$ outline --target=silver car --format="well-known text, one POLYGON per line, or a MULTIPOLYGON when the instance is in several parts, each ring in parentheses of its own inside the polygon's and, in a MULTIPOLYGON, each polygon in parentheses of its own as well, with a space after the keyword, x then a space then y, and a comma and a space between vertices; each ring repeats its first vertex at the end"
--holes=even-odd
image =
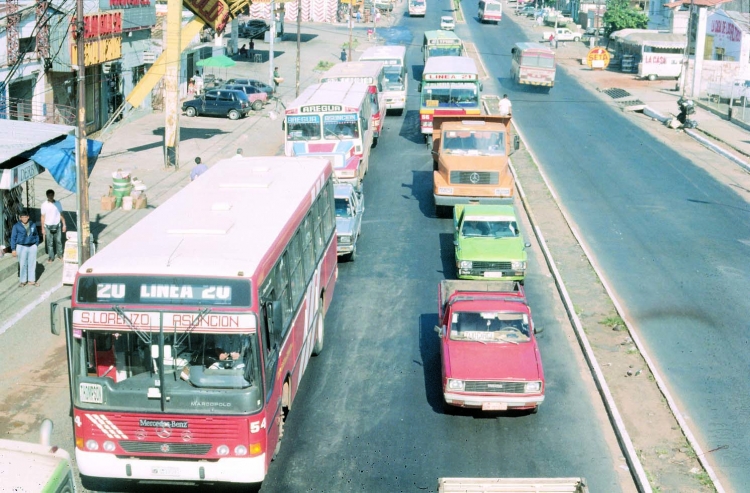
POLYGON ((361 233, 362 217, 364 210, 364 199, 362 193, 357 191, 351 184, 345 183, 339 183, 334 186, 335 209, 336 215, 337 247, 337 252, 338 256, 346 256, 349 261, 355 260, 357 252, 357 241, 361 233))

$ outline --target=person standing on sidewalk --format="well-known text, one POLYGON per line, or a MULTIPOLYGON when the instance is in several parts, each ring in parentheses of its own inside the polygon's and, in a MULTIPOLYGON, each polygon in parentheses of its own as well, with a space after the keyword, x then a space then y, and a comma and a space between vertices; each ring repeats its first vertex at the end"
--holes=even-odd
POLYGON ((273 77, 274 87, 274 91, 275 93, 278 89, 279 84, 284 80, 280 75, 278 67, 274 67, 273 77))
POLYGON ((190 180, 193 181, 208 170, 207 165, 203 164, 200 157, 196 157, 195 160, 196 165, 193 169, 190 174, 190 180))
POLYGON ((498 105, 498 111, 500 116, 510 116, 511 112, 512 104, 508 98, 507 94, 503 94, 503 97, 500 101, 498 105))
POLYGON ((41 205, 41 228, 42 238, 45 242, 46 251, 48 255, 48 263, 52 263, 56 256, 61 259, 63 258, 63 248, 62 237, 66 230, 66 225, 63 213, 62 205, 54 199, 55 194, 54 190, 50 189, 46 191, 47 201, 41 205))
POLYGON ((11 233, 11 248, 13 257, 18 257, 20 266, 20 280, 19 288, 31 284, 38 287, 35 277, 37 253, 37 246, 39 242, 39 236, 35 222, 29 222, 29 214, 26 209, 22 209, 19 214, 19 220, 13 227, 11 233))

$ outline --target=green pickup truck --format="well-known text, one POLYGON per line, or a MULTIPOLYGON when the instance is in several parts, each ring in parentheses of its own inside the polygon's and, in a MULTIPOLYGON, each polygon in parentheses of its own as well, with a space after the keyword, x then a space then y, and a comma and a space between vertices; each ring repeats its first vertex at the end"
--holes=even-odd
POLYGON ((519 228, 514 205, 455 205, 454 210, 454 241, 457 275, 459 279, 471 279, 517 281, 523 283, 527 265, 527 254, 525 249, 531 245, 524 241, 519 228))

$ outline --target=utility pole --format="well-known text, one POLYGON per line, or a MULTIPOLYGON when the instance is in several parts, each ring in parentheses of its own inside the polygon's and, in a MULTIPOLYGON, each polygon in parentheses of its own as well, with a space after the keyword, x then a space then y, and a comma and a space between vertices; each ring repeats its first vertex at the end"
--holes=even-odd
POLYGON ((78 202, 77 221, 78 243, 78 262, 80 266, 91 257, 91 239, 89 217, 88 174, 88 149, 86 131, 86 92, 85 69, 84 4, 83 0, 76 0, 76 12, 77 84, 77 104, 78 108, 77 135, 77 156, 78 160, 77 173, 77 188, 78 202))
POLYGON ((297 0, 297 49, 296 66, 296 70, 295 97, 299 97, 300 87, 300 70, 301 48, 301 14, 302 16, 301 0, 297 0))
MULTIPOLYGON (((165 117, 164 152, 165 166, 168 168, 173 166, 175 170, 179 168, 179 145, 180 137, 179 118, 181 110, 179 99, 179 82, 180 68, 182 16, 183 4, 182 0, 167 0, 167 40, 165 52, 166 58, 164 81, 164 107, 165 117)), ((190 78, 194 74, 188 74, 190 78)))
POLYGON ((276 34, 276 21, 275 4, 275 0, 271 0, 270 7, 270 27, 269 31, 270 37, 269 62, 269 85, 274 88, 276 88, 274 77, 274 41, 276 34))

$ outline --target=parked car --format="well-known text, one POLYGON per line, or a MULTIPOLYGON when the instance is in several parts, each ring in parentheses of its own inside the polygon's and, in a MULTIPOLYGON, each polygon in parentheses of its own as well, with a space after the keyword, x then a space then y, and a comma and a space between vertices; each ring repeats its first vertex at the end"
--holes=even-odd
POLYGON ((446 30, 453 31, 455 28, 455 21, 453 17, 454 16, 442 16, 440 22, 440 27, 442 30, 446 30))
POLYGON ((239 85, 247 85, 255 87, 260 89, 267 94, 269 98, 273 96, 274 88, 265 83, 254 79, 248 79, 238 78, 236 79, 229 79, 226 84, 239 85))
POLYGON ((232 84, 228 84, 223 87, 224 89, 241 91, 245 93, 250 101, 251 107, 254 111, 261 111, 269 96, 262 90, 256 87, 248 85, 232 84))
POLYGON ((206 91, 202 96, 186 102, 182 103, 182 109, 188 117, 192 117, 200 115, 225 116, 232 120, 236 120, 247 115, 251 108, 250 102, 247 96, 243 91, 235 90, 219 89, 206 91))
POLYGON ((534 335, 542 330, 534 326, 523 288, 518 282, 444 280, 440 284, 438 295, 438 326, 434 327, 440 338, 442 389, 445 405, 479 409, 485 411, 525 410, 535 414, 544 399, 545 383, 540 352, 534 335))
POLYGON ((355 190, 355 188, 350 183, 337 183, 334 188, 337 240, 337 252, 338 256, 346 256, 351 261, 355 260, 357 252, 357 241, 361 233, 362 217, 364 210, 364 199, 362 193, 355 190))
POLYGON ((263 20, 257 19, 251 19, 246 23, 239 28, 239 37, 247 39, 264 39, 264 33, 270 29, 269 25, 263 20))
POLYGON ((515 10, 516 15, 525 16, 529 15, 530 12, 532 14, 537 10, 535 6, 531 5, 527 5, 523 7, 515 10))
POLYGON ((527 254, 525 248, 531 245, 525 243, 519 228, 514 205, 455 205, 454 210, 454 235, 455 255, 457 274, 460 279, 481 279, 517 281, 523 283, 527 265, 527 254))

